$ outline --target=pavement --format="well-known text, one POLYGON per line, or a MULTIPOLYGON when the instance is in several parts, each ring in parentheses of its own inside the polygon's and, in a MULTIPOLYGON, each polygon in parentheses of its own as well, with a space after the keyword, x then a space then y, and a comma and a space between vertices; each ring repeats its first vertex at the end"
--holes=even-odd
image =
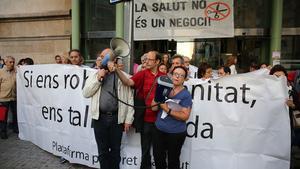
MULTIPOLYGON (((85 166, 78 164, 72 164, 68 162, 61 164, 60 161, 60 157, 56 156, 41 149, 37 146, 28 141, 19 140, 18 135, 9 130, 8 135, 8 139, 0 139, 0 169, 90 169, 90 167, 85 166)), ((293 165, 292 169, 300 169, 300 148, 296 147, 293 147, 292 152, 292 165, 293 165)))
POLYGON ((19 140, 18 135, 9 130, 8 135, 8 139, 0 139, 0 169, 90 169, 90 167, 85 166, 77 164, 71 164, 68 162, 61 164, 60 161, 60 157, 56 156, 41 149, 37 146, 28 141, 19 140))
POLYGON ((300 147, 297 147, 293 146, 292 148, 291 163, 291 167, 292 165, 291 169, 300 169, 300 147))

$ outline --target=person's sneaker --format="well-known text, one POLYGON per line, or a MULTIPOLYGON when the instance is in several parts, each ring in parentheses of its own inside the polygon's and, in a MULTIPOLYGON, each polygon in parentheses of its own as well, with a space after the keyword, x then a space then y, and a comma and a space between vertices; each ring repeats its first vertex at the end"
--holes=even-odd
POLYGON ((1 139, 8 139, 7 133, 5 132, 1 132, 1 139))

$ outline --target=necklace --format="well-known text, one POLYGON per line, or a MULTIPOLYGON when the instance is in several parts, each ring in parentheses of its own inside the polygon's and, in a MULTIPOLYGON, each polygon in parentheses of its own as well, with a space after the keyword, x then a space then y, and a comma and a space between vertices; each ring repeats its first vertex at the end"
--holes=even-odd
POLYGON ((183 88, 182 85, 181 87, 175 88, 173 88, 171 94, 172 92, 172 96, 174 96, 180 92, 183 88), (179 89, 177 90, 174 89, 179 89))

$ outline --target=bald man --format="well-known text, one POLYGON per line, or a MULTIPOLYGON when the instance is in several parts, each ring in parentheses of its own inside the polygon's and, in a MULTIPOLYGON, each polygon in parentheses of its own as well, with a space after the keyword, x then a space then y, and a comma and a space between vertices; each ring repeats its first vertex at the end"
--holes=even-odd
POLYGON ((101 53, 100 56, 102 59, 106 56, 104 55, 111 54, 112 54, 112 50, 109 48, 104 49, 101 53))

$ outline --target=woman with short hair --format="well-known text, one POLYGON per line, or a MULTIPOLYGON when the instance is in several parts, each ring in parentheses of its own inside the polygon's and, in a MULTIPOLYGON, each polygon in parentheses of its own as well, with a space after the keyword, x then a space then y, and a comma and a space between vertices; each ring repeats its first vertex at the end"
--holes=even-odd
MULTIPOLYGON (((157 106, 153 107, 153 111, 159 109, 159 110, 155 124, 156 129, 154 133, 153 150, 154 157, 156 169, 167 169, 167 163, 169 169, 180 169, 180 158, 181 150, 185 140, 187 132, 186 122, 189 118, 191 112, 192 104, 192 98, 189 92, 183 85, 184 81, 187 80, 188 70, 183 66, 175 66, 171 73, 172 74, 173 88, 169 95, 169 100, 165 101, 168 103, 162 103, 157 106), (168 164, 166 161, 166 156, 168 160, 168 164)), ((153 101, 152 105, 158 104, 153 101)))

